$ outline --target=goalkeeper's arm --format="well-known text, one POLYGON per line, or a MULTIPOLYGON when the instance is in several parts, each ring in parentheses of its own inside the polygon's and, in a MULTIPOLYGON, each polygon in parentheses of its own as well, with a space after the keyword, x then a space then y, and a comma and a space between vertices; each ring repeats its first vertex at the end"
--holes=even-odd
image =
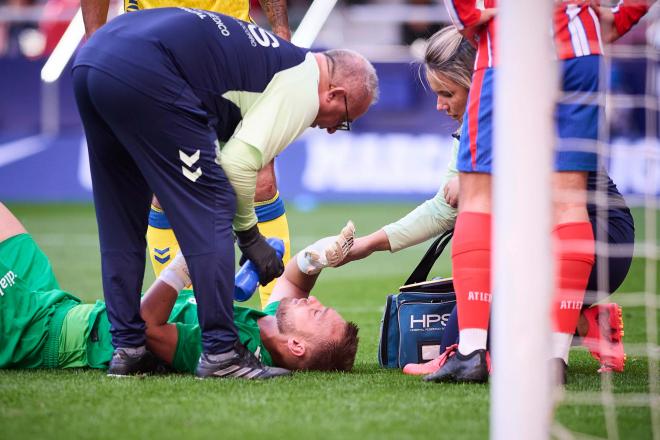
POLYGON ((174 358, 178 341, 178 332, 175 324, 167 323, 180 291, 191 284, 190 275, 184 257, 179 251, 174 259, 160 274, 141 299, 140 314, 146 325, 147 348, 159 358, 171 364, 174 358))
POLYGON ((350 220, 338 235, 324 238, 308 246, 291 259, 286 266, 283 275, 279 277, 269 299, 269 304, 287 297, 296 298, 307 298, 312 290, 321 271, 327 267, 334 267, 340 265, 349 252, 354 242, 355 228, 350 220))

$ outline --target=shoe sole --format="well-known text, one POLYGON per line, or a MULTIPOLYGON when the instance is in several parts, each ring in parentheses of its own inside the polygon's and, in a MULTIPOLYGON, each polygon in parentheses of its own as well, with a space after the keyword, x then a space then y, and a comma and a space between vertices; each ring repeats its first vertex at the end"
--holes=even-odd
POLYGON ((620 368, 609 365, 606 362, 602 363, 601 368, 597 371, 602 372, 623 372, 627 358, 626 354, 623 347, 624 325, 621 305, 616 304, 611 304, 615 307, 608 307, 609 317, 608 322, 610 330, 610 342, 618 346, 620 345, 623 356, 620 362, 620 368))
POLYGON ((440 364, 436 362, 434 365, 420 364, 407 364, 402 370, 403 374, 407 375, 418 376, 427 375, 432 374, 439 370, 444 364, 440 364), (413 367, 409 367, 409 365, 416 365, 413 367))
POLYGON ((483 379, 479 379, 457 378, 456 376, 452 376, 448 375, 440 378, 424 379, 426 382, 443 383, 488 383, 488 377, 483 379))
POLYGON ((130 375, 114 374, 108 373, 107 372, 106 377, 119 378, 135 378, 140 379, 144 378, 148 376, 146 373, 134 374, 130 375))
POLYGON ((427 382, 442 383, 488 383, 488 379, 483 380, 481 379, 458 379, 454 377, 446 377, 448 378, 443 378, 427 380, 427 382))
MULTIPOLYGON (((592 342, 585 338, 583 343, 589 350, 594 358, 598 360, 600 364, 599 373, 618 372, 623 372, 627 358, 623 347, 624 323, 622 313, 622 309, 618 304, 611 303, 598 306, 607 311, 608 317, 605 323, 607 325, 601 330, 607 330, 606 336, 599 330, 600 336, 606 338, 606 343, 618 347, 620 346, 621 356, 608 356, 603 354, 598 342, 592 342)), ((597 321, 594 325, 601 325, 597 321)))
POLYGON ((230 376, 226 376, 222 377, 213 375, 205 376, 199 376, 195 375, 195 379, 199 380, 214 379, 221 379, 219 380, 228 379, 242 380, 261 381, 275 379, 285 377, 289 377, 293 374, 286 374, 284 375, 280 375, 267 377, 253 378, 247 378, 242 376, 240 377, 230 376))
POLYGON ((617 305, 615 307, 615 313, 610 313, 610 318, 609 320, 610 328, 613 332, 612 336, 613 342, 621 342, 624 335, 624 323, 622 314, 622 310, 621 306, 617 305))

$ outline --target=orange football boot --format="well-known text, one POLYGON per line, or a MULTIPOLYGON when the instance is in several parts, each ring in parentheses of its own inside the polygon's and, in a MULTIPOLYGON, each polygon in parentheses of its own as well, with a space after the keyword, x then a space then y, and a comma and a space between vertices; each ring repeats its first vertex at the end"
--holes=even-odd
POLYGON ((584 310, 583 314, 588 323, 588 328, 587 333, 582 339, 582 345, 588 348, 592 356, 600 362, 601 366, 598 372, 622 372, 624 369, 626 358, 622 339, 624 334, 624 327, 621 307, 615 303, 609 303, 605 304, 596 304, 584 310))

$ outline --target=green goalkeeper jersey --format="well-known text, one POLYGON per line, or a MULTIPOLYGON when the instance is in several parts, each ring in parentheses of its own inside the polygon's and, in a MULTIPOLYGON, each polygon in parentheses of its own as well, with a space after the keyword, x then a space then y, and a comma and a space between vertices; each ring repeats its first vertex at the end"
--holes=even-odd
MULTIPOLYGON (((0 242, 0 368, 65 368, 80 367, 107 368, 113 352, 109 324, 104 301, 98 301, 94 304, 81 304, 81 300, 59 288, 48 259, 29 234, 20 234, 0 242)), ((197 319, 197 308, 192 291, 183 291, 177 298, 170 317, 170 322, 176 323, 179 335, 173 366, 180 371, 194 371, 201 351, 201 332, 197 319)), ((261 341, 257 320, 267 314, 274 315, 280 302, 271 303, 263 312, 234 305, 235 322, 241 342, 267 365, 272 365, 272 359, 261 341)))
POLYGON ((59 334, 62 323, 69 311, 80 303, 79 299, 60 289, 47 258, 28 234, 20 234, 0 242, 0 368, 54 368, 58 366, 58 354, 59 334))
MULTIPOLYGON (((176 322, 178 333, 178 340, 175 355, 173 361, 173 366, 177 371, 188 372, 194 372, 202 350, 201 343, 201 330, 198 324, 195 299, 191 291, 182 291, 170 317, 170 322, 176 322)), ((241 343, 259 359, 265 365, 273 365, 271 356, 262 342, 257 320, 265 315, 275 315, 279 302, 275 302, 268 305, 263 312, 248 308, 234 305, 234 321, 238 331, 241 343)))
MULTIPOLYGON (((97 301, 94 305, 90 304, 78 305, 69 311, 62 326, 59 348, 59 368, 84 367, 107 368, 113 352, 109 330, 110 326, 103 301, 97 301)), ((201 330, 198 323, 196 302, 192 291, 188 290, 179 293, 168 321, 177 325, 178 339, 172 367, 179 372, 194 372, 201 353, 201 330)), ((261 317, 275 314, 279 302, 269 304, 263 312, 240 306, 234 306, 234 320, 241 342, 266 365, 272 365, 272 359, 262 342, 257 321, 261 317)))

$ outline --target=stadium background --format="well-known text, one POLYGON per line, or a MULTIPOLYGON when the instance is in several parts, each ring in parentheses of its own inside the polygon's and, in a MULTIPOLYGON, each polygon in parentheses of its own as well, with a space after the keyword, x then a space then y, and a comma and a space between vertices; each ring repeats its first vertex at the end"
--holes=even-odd
MULTIPOLYGON (((457 128, 456 122, 435 110, 435 98, 424 87, 416 61, 419 57, 421 39, 439 28, 433 20, 446 21, 444 9, 422 4, 408 5, 390 1, 353 5, 339 4, 316 41, 315 47, 349 47, 358 50, 375 62, 381 83, 381 99, 355 126, 351 133, 339 133, 329 137, 319 130, 310 130, 282 154, 277 166, 280 189, 285 199, 304 208, 317 202, 336 201, 420 201, 436 192, 440 172, 449 160, 450 133, 457 128), (402 21, 401 17, 411 17, 423 15, 427 21, 422 23, 402 21), (358 165, 361 172, 349 172, 358 165)), ((49 0, 43 10, 39 4, 27 7, 21 15, 17 7, 2 6, 6 53, 1 57, 0 108, 0 199, 21 201, 91 201, 91 185, 86 167, 87 156, 80 123, 73 99, 70 74, 67 67, 57 84, 43 86, 38 76, 47 56, 64 28, 38 21, 10 22, 11 18, 29 18, 35 14, 56 10, 65 17, 71 16, 77 6, 72 0, 49 0), (38 56, 24 55, 41 47, 45 50, 38 56), (34 36, 42 31, 42 40, 34 36)), ((656 173, 650 189, 644 177, 659 163, 647 160, 645 147, 657 148, 657 135, 648 139, 643 107, 615 111, 610 115, 612 143, 610 174, 624 196, 660 195, 660 173, 656 173)), ((646 89, 646 60, 642 58, 613 59, 611 72, 612 92, 640 96, 646 89)), ((624 37, 620 44, 642 44, 647 40, 660 46, 660 29, 640 26, 624 37)), ((290 4, 293 29, 306 7, 304 1, 290 4)), ((256 6, 255 19, 264 22, 256 6)), ((11 0, 26 3, 32 0, 11 0)))
MULTIPOLYGON (((199 383, 185 376, 126 383, 107 382, 98 372, 0 372, 0 438, 46 437, 139 438, 150 436, 173 438, 224 435, 230 438, 259 436, 267 429, 272 437, 321 437, 406 438, 441 434, 458 438, 484 438, 488 429, 488 387, 428 386, 396 372, 379 370, 375 359, 379 323, 385 294, 396 291, 425 249, 421 246, 393 255, 380 255, 324 275, 315 294, 361 326, 361 344, 355 373, 348 375, 308 374, 274 385, 199 383)), ((356 222, 359 233, 367 233, 403 215, 416 204, 435 193, 449 157, 450 135, 457 123, 435 111, 435 97, 423 87, 415 60, 419 53, 418 39, 437 29, 436 21, 446 21, 444 9, 415 0, 409 4, 393 1, 339 3, 317 41, 317 47, 353 47, 374 60, 381 82, 381 101, 347 133, 328 134, 310 129, 282 155, 276 164, 281 193, 287 201, 294 251, 320 236, 333 234, 349 217, 356 222), (401 17, 424 17, 420 22, 403 21, 401 17)), ((0 195, 34 235, 51 259, 63 287, 90 302, 101 297, 100 266, 84 141, 73 99, 68 69, 55 86, 43 86, 38 74, 62 26, 40 20, 46 12, 66 22, 75 3, 68 0, 31 3, 27 0, 13 0, 0 7, 0 195), (37 36, 33 30, 44 30, 45 39, 37 36), (34 49, 44 46, 45 52, 37 56, 34 49)), ((634 209, 639 243, 645 239, 645 212, 644 200, 656 200, 660 192, 660 170, 657 133, 650 137, 643 107, 610 113, 612 140, 610 174, 634 209)), ((612 438, 604 420, 611 415, 603 407, 563 404, 556 418, 571 431, 612 438)), ((643 94, 648 81, 660 81, 646 75, 646 58, 613 59, 610 90, 628 94, 643 94)), ((616 432, 620 438, 652 438, 650 408, 620 407, 616 413, 616 432)), ((598 391, 601 386, 594 362, 584 350, 573 350, 569 391, 598 391)), ((631 358, 624 374, 614 377, 615 393, 648 393, 648 372, 645 358, 631 358)), ((646 342, 643 307, 625 308, 626 342, 646 342)), ((621 292, 644 291, 644 259, 638 257, 621 292)), ((660 44, 660 31, 640 26, 621 44, 660 44)), ((309 4, 305 1, 289 2, 293 29, 309 4)), ((449 275, 449 262, 445 255, 435 270, 437 275, 449 275)), ((659 237, 660 225, 656 222, 652 236, 659 237)))

